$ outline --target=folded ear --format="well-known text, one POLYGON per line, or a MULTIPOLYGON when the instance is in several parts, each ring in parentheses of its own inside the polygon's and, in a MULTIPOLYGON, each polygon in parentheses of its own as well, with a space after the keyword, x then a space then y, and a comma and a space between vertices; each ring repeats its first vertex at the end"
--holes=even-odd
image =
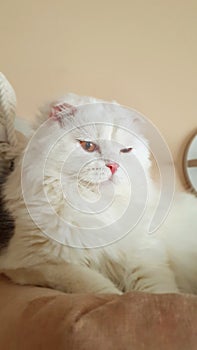
POLYGON ((49 114, 49 118, 51 118, 58 121, 63 128, 65 118, 72 116, 74 116, 77 110, 78 109, 74 106, 67 103, 59 102, 61 103, 56 103, 51 105, 50 113, 49 114))

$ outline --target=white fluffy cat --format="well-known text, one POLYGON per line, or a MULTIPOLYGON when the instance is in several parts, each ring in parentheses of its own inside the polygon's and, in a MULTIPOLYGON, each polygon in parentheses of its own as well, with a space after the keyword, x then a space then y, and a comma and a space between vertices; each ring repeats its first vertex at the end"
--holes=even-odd
POLYGON ((176 195, 167 219, 154 234, 148 234, 148 229, 155 206, 157 196, 149 174, 151 164, 146 140, 140 134, 140 119, 137 114, 115 103, 106 103, 93 98, 81 97, 69 94, 59 101, 52 103, 41 112, 38 128, 30 141, 24 148, 24 153, 15 162, 15 169, 9 176, 3 190, 6 207, 14 218, 15 232, 1 251, 0 260, 0 270, 17 283, 45 286, 71 293, 91 292, 98 293, 121 293, 134 290, 158 293, 169 292, 182 292, 197 293, 197 212, 196 199, 193 195, 182 193, 176 195))

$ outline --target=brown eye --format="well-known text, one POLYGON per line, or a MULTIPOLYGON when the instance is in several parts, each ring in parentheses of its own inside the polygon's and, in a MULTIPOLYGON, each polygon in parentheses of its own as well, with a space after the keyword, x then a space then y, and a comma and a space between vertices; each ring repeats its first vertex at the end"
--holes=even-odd
POLYGON ((127 148, 125 148, 120 150, 121 153, 130 153, 128 152, 132 151, 133 148, 131 147, 127 148))
POLYGON ((93 152, 97 149, 97 145, 89 141, 79 141, 81 146, 85 151, 89 152, 93 152))

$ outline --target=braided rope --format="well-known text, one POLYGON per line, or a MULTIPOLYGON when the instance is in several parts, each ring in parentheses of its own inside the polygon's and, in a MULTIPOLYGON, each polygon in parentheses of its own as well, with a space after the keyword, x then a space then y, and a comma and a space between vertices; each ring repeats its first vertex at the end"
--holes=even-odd
POLYGON ((0 158, 4 160, 13 160, 19 153, 19 149, 15 129, 14 123, 16 114, 16 98, 14 90, 11 85, 2 73, 0 71, 0 122, 1 126, 6 133, 6 140, 0 141, 0 158))

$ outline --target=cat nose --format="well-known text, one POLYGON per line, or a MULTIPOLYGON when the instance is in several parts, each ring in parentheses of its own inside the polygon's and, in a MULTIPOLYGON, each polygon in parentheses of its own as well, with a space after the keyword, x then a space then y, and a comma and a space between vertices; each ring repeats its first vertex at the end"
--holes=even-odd
POLYGON ((120 165, 115 162, 111 162, 105 165, 110 169, 112 174, 114 174, 117 170, 119 166, 120 165))

